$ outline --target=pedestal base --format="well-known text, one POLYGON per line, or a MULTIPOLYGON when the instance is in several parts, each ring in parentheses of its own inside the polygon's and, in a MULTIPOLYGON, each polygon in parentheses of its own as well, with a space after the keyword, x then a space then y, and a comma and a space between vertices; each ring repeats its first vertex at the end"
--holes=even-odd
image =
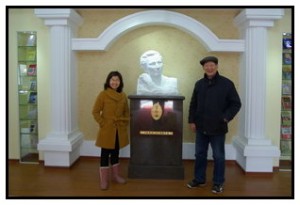
POLYGON ((179 96, 129 96, 130 100, 130 108, 131 116, 130 127, 131 129, 130 134, 131 138, 130 143, 130 160, 128 174, 130 178, 161 179, 184 179, 184 169, 182 161, 182 102, 185 97, 179 96))

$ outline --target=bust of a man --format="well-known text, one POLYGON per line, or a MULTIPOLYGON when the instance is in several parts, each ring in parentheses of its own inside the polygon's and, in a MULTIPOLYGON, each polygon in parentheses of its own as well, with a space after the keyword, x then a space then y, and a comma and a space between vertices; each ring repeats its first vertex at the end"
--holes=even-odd
POLYGON ((142 54, 140 58, 140 64, 142 68, 143 68, 145 72, 139 76, 137 84, 137 95, 178 95, 177 84, 177 79, 172 77, 169 77, 162 75, 163 68, 163 64, 162 57, 159 52, 153 50, 149 50, 142 54))

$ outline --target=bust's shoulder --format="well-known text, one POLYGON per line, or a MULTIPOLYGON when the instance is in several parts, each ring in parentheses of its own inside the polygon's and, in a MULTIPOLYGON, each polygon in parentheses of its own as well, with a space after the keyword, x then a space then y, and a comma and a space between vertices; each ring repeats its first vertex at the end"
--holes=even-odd
POLYGON ((170 83, 177 83, 177 78, 173 77, 162 76, 164 81, 166 81, 170 83))
POLYGON ((143 73, 139 75, 139 78, 148 77, 150 75, 146 73, 143 73))

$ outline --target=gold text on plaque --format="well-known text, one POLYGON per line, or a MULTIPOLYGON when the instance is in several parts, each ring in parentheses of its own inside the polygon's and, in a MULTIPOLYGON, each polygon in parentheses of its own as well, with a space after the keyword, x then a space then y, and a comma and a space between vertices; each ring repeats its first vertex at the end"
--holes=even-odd
POLYGON ((170 136, 174 134, 173 131, 140 131, 139 134, 142 135, 169 135, 170 136))

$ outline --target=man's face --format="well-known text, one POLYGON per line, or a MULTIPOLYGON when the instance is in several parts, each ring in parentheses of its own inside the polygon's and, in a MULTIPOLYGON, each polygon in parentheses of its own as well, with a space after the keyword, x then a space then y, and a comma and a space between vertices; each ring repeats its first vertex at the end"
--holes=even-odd
POLYGON ((213 62, 209 61, 210 62, 205 63, 203 66, 204 71, 208 78, 210 78, 214 77, 217 71, 218 67, 218 65, 213 62))
POLYGON ((150 76, 160 76, 162 74, 162 70, 163 66, 162 60, 160 56, 151 56, 149 57, 148 58, 147 63, 146 67, 147 65, 147 71, 150 76))

